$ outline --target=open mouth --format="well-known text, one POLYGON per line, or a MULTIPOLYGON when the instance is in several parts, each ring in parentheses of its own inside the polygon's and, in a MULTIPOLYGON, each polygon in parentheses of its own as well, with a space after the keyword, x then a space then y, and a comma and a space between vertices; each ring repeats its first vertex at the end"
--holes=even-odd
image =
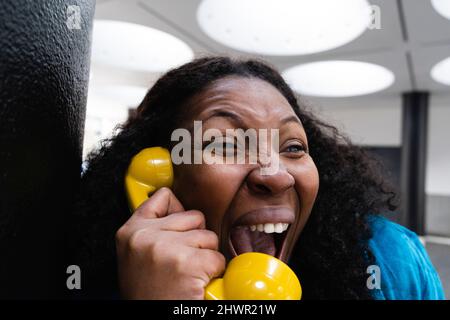
POLYGON ((268 254, 280 259, 289 224, 287 223, 267 223, 265 224, 261 224, 249 226, 237 226, 232 229, 230 235, 230 243, 232 254, 237 255, 247 252, 259 252, 268 254))
POLYGON ((286 236, 290 226, 293 222, 295 217, 291 210, 284 208, 267 208, 250 212, 242 216, 231 228, 229 238, 229 243, 231 254, 235 256, 248 252, 258 252, 268 254, 279 259, 283 258, 286 236))

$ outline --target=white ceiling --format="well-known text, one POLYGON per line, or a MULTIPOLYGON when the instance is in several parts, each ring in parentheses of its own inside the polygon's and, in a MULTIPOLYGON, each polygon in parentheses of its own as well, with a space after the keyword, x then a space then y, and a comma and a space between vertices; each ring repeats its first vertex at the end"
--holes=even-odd
MULTIPOLYGON (((412 90, 428 90, 432 92, 450 93, 450 87, 435 82, 430 75, 430 70, 432 66, 450 55, 450 21, 438 14, 428 0, 370 0, 371 5, 378 5, 381 10, 381 29, 368 30, 361 36, 352 42, 336 49, 317 54, 298 56, 281 57, 269 56, 259 56, 275 65, 281 71, 296 64, 313 61, 329 59, 352 59, 376 63, 384 66, 393 71, 396 77, 395 83, 389 88, 381 92, 369 95, 374 97, 395 95, 412 90)), ((233 50, 218 43, 211 39, 202 32, 196 20, 196 10, 201 0, 97 0, 95 19, 111 19, 136 23, 152 27, 169 33, 183 40, 193 49, 197 56, 208 54, 222 54, 251 56, 246 53, 233 50)), ((140 75, 142 79, 142 85, 148 85, 152 77, 140 75)))

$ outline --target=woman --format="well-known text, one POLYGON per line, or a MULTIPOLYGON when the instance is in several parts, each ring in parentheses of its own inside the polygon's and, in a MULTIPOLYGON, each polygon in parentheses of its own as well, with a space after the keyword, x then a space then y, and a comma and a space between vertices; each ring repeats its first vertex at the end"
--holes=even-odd
MULTIPOLYGON (((89 157, 77 208, 71 221, 72 263, 80 265, 83 272, 83 294, 87 297, 113 297, 155 299, 202 299, 207 282, 222 273, 227 262, 237 254, 250 251, 264 252, 276 256, 290 265, 299 277, 302 284, 304 299, 439 299, 444 297, 439 279, 416 235, 408 230, 379 216, 385 210, 392 210, 395 206, 395 196, 377 170, 376 166, 361 149, 353 145, 332 126, 325 124, 299 105, 293 92, 276 71, 265 64, 254 60, 237 61, 224 57, 211 57, 196 60, 171 71, 160 78, 147 94, 135 114, 121 128, 120 132, 89 157), (224 133, 228 129, 277 129, 279 139, 277 151, 278 169, 274 174, 262 174, 263 163, 225 164, 179 164, 174 166, 175 179, 172 189, 160 189, 131 215, 129 210, 123 184, 125 172, 132 157, 143 148, 159 145, 172 150, 175 143, 171 137, 173 130, 183 128, 192 131, 193 121, 202 121, 202 130, 217 129, 224 133), (379 274, 369 274, 378 268, 379 274)), ((236 144, 225 136, 218 144, 225 153, 236 153, 236 144)), ((218 141, 203 141, 202 148, 210 146, 218 141)))

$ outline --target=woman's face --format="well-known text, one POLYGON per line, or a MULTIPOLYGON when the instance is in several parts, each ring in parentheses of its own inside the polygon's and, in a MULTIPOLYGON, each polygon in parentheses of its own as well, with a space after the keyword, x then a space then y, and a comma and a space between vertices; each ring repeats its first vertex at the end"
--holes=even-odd
MULTIPOLYGON (((181 127, 192 130, 194 120, 202 122, 202 133, 209 129, 217 129, 224 135, 223 143, 214 142, 215 146, 224 146, 224 153, 234 152, 233 139, 226 135, 225 129, 255 129, 257 133, 261 129, 267 129, 267 143, 261 145, 256 161, 250 161, 247 156, 245 163, 205 164, 182 164, 174 166, 175 177, 173 191, 184 206, 186 210, 195 209, 202 211, 206 219, 206 227, 216 233, 220 239, 219 248, 228 261, 238 254, 246 252, 261 252, 269 254, 287 262, 294 246, 310 215, 319 187, 318 171, 313 160, 308 153, 308 141, 301 122, 284 96, 272 85, 256 78, 226 77, 216 82, 207 89, 191 99, 185 110, 189 110, 181 127), (274 138, 269 135, 271 129, 279 129, 279 149, 274 138), (278 163, 276 170, 265 172, 262 168, 272 165, 277 159, 278 163), (260 158, 261 154, 269 155, 270 163, 260 158)), ((258 144, 261 136, 257 134, 258 144)))

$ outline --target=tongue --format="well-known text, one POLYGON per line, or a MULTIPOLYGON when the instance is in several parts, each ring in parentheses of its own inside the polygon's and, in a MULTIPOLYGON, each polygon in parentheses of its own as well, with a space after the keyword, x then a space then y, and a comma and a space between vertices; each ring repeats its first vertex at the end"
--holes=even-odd
POLYGON ((237 226, 232 229, 230 235, 231 241, 235 250, 238 255, 247 252, 258 252, 265 253, 270 255, 275 256, 276 250, 273 233, 268 234, 264 232, 255 231, 251 231, 248 227, 241 226, 237 226))

